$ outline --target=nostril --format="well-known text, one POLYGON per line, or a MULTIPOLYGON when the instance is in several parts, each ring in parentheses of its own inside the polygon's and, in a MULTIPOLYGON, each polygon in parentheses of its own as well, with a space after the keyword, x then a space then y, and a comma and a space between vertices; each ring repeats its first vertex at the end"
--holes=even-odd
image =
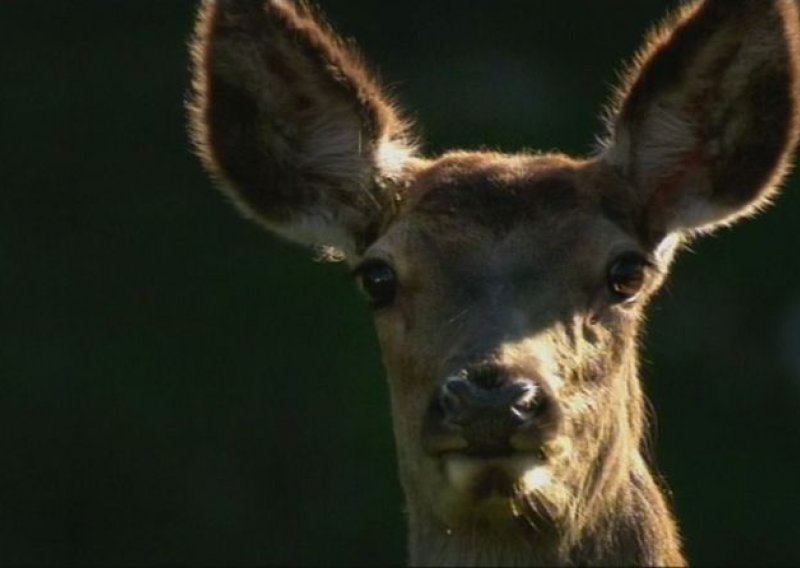
POLYGON ((445 417, 451 420, 456 420, 461 416, 469 402, 470 398, 470 386, 467 381, 461 378, 452 377, 447 379, 440 389, 439 396, 439 402, 445 417))
POLYGON ((530 383, 518 383, 514 385, 515 392, 514 393, 515 398, 511 405, 512 412, 518 417, 526 420, 538 416, 542 402, 540 399, 538 387, 534 384, 530 383))
POLYGON ((550 416, 553 412, 553 402, 550 398, 546 396, 541 396, 537 402, 534 406, 533 412, 536 419, 542 420, 550 416))

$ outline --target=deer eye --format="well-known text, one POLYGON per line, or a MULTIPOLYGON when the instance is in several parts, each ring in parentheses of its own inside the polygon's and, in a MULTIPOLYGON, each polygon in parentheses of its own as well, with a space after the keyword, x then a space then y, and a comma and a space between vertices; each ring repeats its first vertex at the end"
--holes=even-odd
POLYGON ((639 253, 629 252, 619 256, 610 264, 607 277, 609 289, 616 302, 625 303, 634 301, 638 296, 644 286, 647 270, 650 265, 649 261, 639 253))
POLYGON ((377 309, 383 308, 389 306, 394 300, 397 290, 397 279, 395 271, 389 264, 384 261, 375 259, 366 261, 356 268, 353 274, 357 281, 359 287, 367 298, 372 308, 377 309))

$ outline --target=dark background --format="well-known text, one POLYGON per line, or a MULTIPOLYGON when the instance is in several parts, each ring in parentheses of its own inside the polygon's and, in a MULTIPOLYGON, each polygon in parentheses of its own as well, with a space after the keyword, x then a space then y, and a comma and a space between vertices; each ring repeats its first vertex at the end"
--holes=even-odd
MULTIPOLYGON (((278 241, 243 221, 212 188, 187 147, 183 106, 188 81, 186 48, 195 4, 184 0, 83 1, 1 0, 0 10, 0 438, 0 562, 10 564, 399 564, 405 561, 404 507, 396 475, 385 382, 368 311, 352 289, 345 268, 314 264, 306 251, 278 241)), ((671 488, 693 563, 800 563, 800 254, 800 183, 794 177, 770 214, 698 243, 678 261, 671 283, 653 307, 644 348, 643 379, 658 416, 654 438, 658 464, 671 488)), ((632 54, 645 30, 670 4, 662 1, 379 1, 331 0, 323 6, 343 34, 356 37, 394 93, 419 118, 430 154, 452 146, 589 152, 599 126, 598 113, 622 60, 632 54)))

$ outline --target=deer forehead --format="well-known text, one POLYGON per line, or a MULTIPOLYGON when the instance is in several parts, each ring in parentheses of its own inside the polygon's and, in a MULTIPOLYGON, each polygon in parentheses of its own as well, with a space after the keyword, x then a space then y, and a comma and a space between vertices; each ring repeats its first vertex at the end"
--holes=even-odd
POLYGON ((527 155, 509 156, 479 153, 453 153, 445 156, 417 174, 406 193, 403 208, 395 221, 366 254, 387 257, 406 280, 435 279, 441 282, 453 278, 471 286, 502 287, 517 283, 529 285, 545 280, 548 273, 565 279, 570 272, 581 273, 590 280, 596 278, 595 272, 604 268, 608 255, 619 249, 642 248, 635 224, 637 205, 629 196, 627 186, 614 179, 614 174, 594 163, 578 161, 555 155, 527 155))

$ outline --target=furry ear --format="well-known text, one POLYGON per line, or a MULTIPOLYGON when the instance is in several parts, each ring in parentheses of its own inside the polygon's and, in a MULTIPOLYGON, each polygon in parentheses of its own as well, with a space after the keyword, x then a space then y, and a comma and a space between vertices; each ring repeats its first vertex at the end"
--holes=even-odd
POLYGON ((193 97, 189 108, 193 141, 206 168, 244 212, 284 236, 305 244, 331 246, 350 253, 366 246, 394 210, 393 184, 400 182, 413 150, 407 136, 407 127, 352 49, 336 36, 304 3, 290 0, 205 0, 199 12, 193 47, 193 97))
POLYGON ((668 23, 654 33, 635 61, 609 115, 610 136, 603 157, 631 182, 642 197, 647 229, 654 235, 677 230, 708 231, 752 213, 768 203, 786 173, 798 141, 800 88, 800 22, 794 0, 708 0, 687 5, 668 23))

